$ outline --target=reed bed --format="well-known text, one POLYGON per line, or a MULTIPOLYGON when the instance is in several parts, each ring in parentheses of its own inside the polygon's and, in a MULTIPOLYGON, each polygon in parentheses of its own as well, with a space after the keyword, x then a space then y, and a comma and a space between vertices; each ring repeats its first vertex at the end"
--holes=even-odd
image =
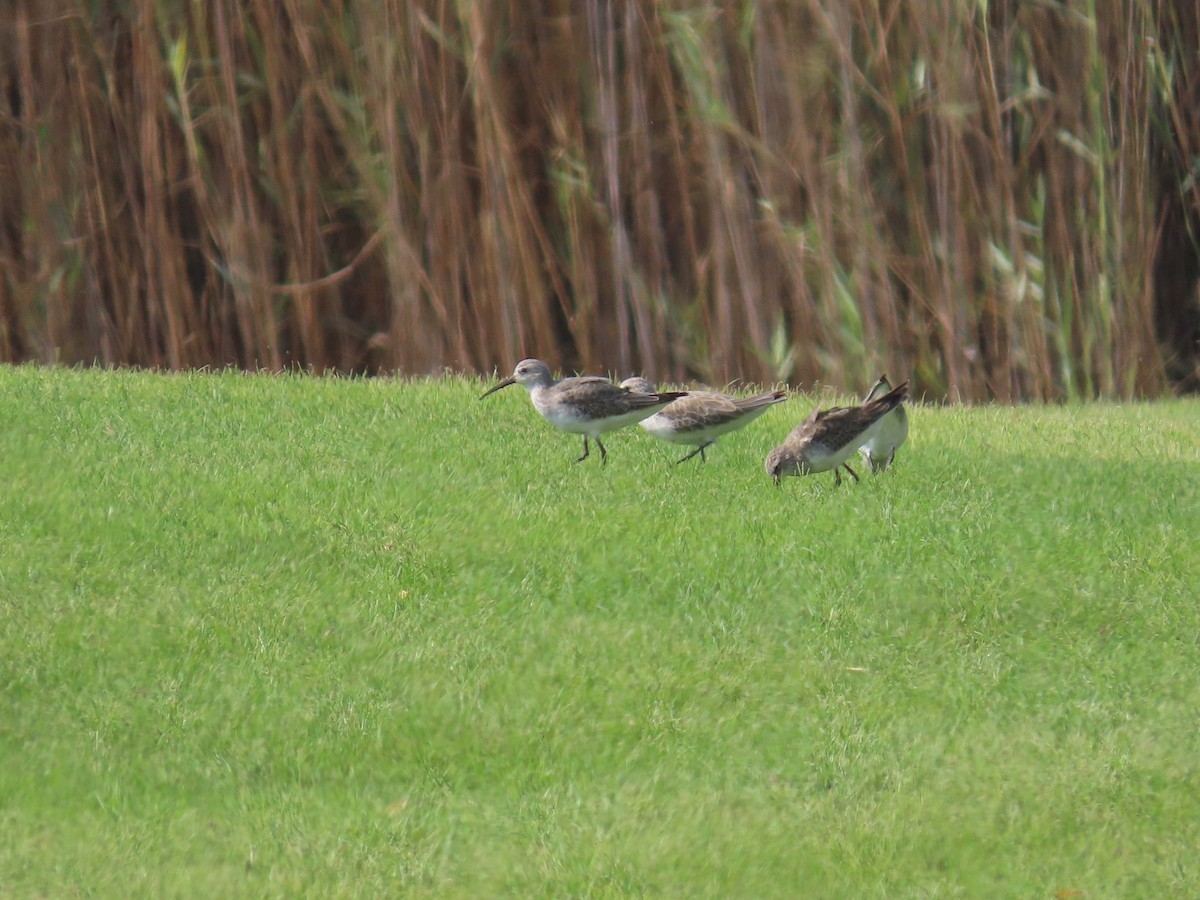
POLYGON ((918 396, 966 401, 1155 396, 1200 384, 1200 191, 1200 8, 1157 0, 677 2, 647 0, 510 3, 129 0, 113 4, 16 0, 0 16, 0 359, 181 369, 200 366, 413 373, 506 368, 522 356, 541 356, 562 369, 645 374, 656 381, 756 381, 863 388, 881 371, 912 377, 918 396))

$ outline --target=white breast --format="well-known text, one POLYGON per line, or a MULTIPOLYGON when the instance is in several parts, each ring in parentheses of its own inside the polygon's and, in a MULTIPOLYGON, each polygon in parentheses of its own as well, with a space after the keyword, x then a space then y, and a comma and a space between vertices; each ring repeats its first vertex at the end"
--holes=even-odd
POLYGON ((531 400, 538 412, 555 427, 569 433, 584 434, 592 431, 594 423, 589 419, 579 415, 576 407, 566 403, 556 402, 552 394, 543 388, 535 388, 531 393, 531 400))

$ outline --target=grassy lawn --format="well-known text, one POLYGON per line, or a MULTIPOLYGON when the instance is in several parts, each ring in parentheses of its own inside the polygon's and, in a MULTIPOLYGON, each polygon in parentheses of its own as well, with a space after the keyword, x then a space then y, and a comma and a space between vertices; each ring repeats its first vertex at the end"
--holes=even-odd
POLYGON ((1017 409, 912 408, 912 431, 893 472, 834 490, 831 473, 772 486, 761 460, 815 402, 797 396, 687 465, 670 465, 683 451, 632 429, 609 437, 609 464, 572 464, 582 441, 551 429, 516 387, 477 403, 481 381, 404 382, 0 368, 0 896, 609 895, 872 897, 1159 897, 1200 891, 1200 401, 1017 409))

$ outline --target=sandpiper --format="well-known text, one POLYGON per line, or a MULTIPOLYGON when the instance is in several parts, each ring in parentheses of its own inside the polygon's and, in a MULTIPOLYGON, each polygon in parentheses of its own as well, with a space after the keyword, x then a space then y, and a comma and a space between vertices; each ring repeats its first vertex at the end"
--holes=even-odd
POLYGON ((555 381, 548 364, 536 359, 526 359, 518 363, 513 375, 486 391, 480 398, 518 382, 528 390, 533 405, 542 416, 560 430, 584 435, 584 454, 575 461, 579 463, 589 456, 589 435, 600 447, 602 463, 606 463, 606 450, 599 436, 638 421, 654 414, 675 400, 686 396, 686 392, 644 393, 624 390, 605 378, 597 376, 571 377, 555 381))
MULTIPOLYGON (((873 473, 885 471, 893 462, 896 450, 906 440, 908 432, 908 420, 906 411, 902 403, 883 416, 878 431, 859 448, 859 452, 873 473)), ((885 395, 892 389, 886 375, 881 375, 864 399, 864 403, 877 399, 885 395)))
MULTIPOLYGON (((716 443, 718 437, 741 428, 766 411, 769 406, 787 399, 786 391, 778 390, 740 399, 719 392, 689 391, 687 395, 639 423, 643 429, 661 439, 676 444, 690 445, 697 448, 675 462, 681 463, 699 454, 702 461, 706 461, 705 449, 716 443)), ((649 394, 656 392, 654 387, 646 378, 634 377, 621 381, 620 388, 649 394)))
POLYGON ((836 485, 841 483, 840 469, 844 468, 858 481, 858 475, 846 464, 846 460, 878 431, 882 419, 902 402, 907 395, 909 383, 905 382, 896 388, 860 406, 843 408, 817 409, 788 435, 783 444, 773 449, 765 459, 765 469, 778 486, 784 475, 804 475, 834 470, 836 485))

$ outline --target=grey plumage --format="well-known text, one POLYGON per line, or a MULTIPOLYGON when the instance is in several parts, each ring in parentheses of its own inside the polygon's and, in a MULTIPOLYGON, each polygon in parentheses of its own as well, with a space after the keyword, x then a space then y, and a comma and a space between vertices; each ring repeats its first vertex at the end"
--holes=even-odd
POLYGON ((599 435, 625 426, 652 415, 673 401, 685 396, 687 392, 645 393, 628 391, 599 376, 580 376, 555 380, 548 365, 538 359, 526 359, 517 364, 513 375, 487 390, 480 399, 513 384, 520 384, 528 390, 535 409, 554 426, 563 431, 584 435, 584 454, 575 461, 580 462, 589 456, 589 436, 599 445, 603 464, 608 460, 606 450, 599 435))
MULTIPOLYGON (((714 444, 719 437, 744 427, 774 404, 787 399, 786 391, 771 391, 747 398, 736 398, 730 395, 711 391, 689 391, 686 395, 639 423, 643 429, 661 439, 673 443, 693 446, 697 448, 676 462, 681 463, 698 454, 705 462, 705 449, 714 444)), ((621 388, 645 392, 654 392, 654 387, 646 378, 635 377, 621 382, 621 388)))

